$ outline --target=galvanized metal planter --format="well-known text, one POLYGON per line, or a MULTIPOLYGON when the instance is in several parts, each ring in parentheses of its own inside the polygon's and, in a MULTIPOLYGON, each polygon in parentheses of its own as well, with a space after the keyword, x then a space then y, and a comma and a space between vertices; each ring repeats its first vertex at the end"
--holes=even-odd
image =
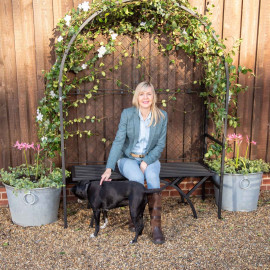
POLYGON ((58 218, 58 212, 60 200, 61 188, 38 188, 27 191, 21 190, 15 191, 14 188, 5 184, 11 216, 13 223, 24 227, 31 226, 39 226, 55 222, 58 218))
MULTIPOLYGON (((251 173, 247 175, 237 174, 224 174, 223 183, 223 188, 222 203, 221 207, 223 210, 234 211, 242 211, 246 212, 253 211, 257 209, 258 200, 260 191, 260 187, 262 180, 262 173, 251 173)), ((216 204, 218 204, 219 192, 218 188, 216 186, 214 187, 216 204)), ((220 177, 217 173, 213 177, 215 184, 219 185, 220 181, 220 177)))

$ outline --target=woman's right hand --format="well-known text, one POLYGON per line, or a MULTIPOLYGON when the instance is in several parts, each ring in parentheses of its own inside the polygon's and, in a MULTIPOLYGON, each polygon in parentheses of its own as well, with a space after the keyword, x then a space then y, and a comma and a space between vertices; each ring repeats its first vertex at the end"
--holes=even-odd
POLYGON ((107 168, 103 174, 102 174, 100 182, 100 185, 102 185, 103 181, 110 181, 113 179, 110 179, 111 173, 111 169, 109 168, 107 168))

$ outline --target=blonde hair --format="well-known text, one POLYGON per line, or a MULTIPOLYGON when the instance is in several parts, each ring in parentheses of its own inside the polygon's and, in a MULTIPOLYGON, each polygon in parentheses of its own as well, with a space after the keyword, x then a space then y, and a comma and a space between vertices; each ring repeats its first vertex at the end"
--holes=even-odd
POLYGON ((151 120, 149 126, 151 126, 154 121, 154 126, 160 121, 161 117, 164 118, 166 118, 165 117, 161 110, 156 106, 157 98, 153 85, 149 82, 144 81, 140 83, 136 87, 132 101, 132 105, 136 107, 138 109, 140 108, 138 100, 139 94, 143 91, 148 90, 146 89, 150 88, 153 94, 153 101, 150 108, 151 114, 151 120))

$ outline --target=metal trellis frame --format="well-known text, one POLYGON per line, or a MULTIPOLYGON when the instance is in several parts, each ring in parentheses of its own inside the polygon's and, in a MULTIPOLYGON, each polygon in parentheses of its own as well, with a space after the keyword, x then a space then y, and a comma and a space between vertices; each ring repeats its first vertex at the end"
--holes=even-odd
MULTIPOLYGON (((67 56, 70 50, 71 46, 76 39, 79 33, 83 30, 85 26, 93 20, 99 15, 105 11, 101 10, 89 16, 82 24, 79 28, 77 32, 73 35, 63 55, 61 62, 58 83, 59 100, 60 122, 61 144, 62 175, 62 180, 64 185, 63 190, 63 199, 64 221, 64 227, 67 228, 67 205, 66 190, 65 159, 65 151, 64 136, 63 119, 62 86, 62 82, 64 66, 67 56)), ((218 218, 221 218, 221 208, 222 196, 223 180, 224 172, 225 150, 225 144, 227 133, 227 120, 229 97, 229 75, 228 64, 226 63, 224 55, 220 57, 224 62, 226 74, 226 95, 224 107, 226 112, 224 119, 224 128, 222 142, 214 140, 222 146, 221 171, 220 183, 219 190, 218 213, 218 218)), ((193 11, 183 5, 179 5, 180 9, 184 10, 200 21, 204 26, 208 25, 193 11)), ((216 42, 219 43, 219 42, 214 32, 211 33, 216 42)), ((123 0, 122 3, 134 2, 131 0, 123 0)), ((213 139, 210 135, 206 133, 205 136, 211 139, 213 139)))

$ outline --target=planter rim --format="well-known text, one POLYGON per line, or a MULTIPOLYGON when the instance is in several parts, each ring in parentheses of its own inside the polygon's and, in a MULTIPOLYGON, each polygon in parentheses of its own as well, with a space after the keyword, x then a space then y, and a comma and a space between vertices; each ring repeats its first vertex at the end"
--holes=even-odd
MULTIPOLYGON (((250 175, 263 174, 263 172, 255 172, 255 173, 241 174, 228 173, 224 173, 224 175, 235 175, 237 176, 244 175, 242 176, 246 175, 250 175)), ((215 175, 221 176, 216 172, 215 173, 214 171, 215 175)))
MULTIPOLYGON (((50 187, 44 187, 42 188, 38 188, 26 189, 22 188, 16 190, 19 190, 17 191, 22 190, 26 191, 37 190, 52 189, 61 189, 61 186, 60 188, 50 187)), ((15 187, 14 187, 2 182, 2 184, 6 187, 8 187, 12 189, 15 189, 15 187)))

